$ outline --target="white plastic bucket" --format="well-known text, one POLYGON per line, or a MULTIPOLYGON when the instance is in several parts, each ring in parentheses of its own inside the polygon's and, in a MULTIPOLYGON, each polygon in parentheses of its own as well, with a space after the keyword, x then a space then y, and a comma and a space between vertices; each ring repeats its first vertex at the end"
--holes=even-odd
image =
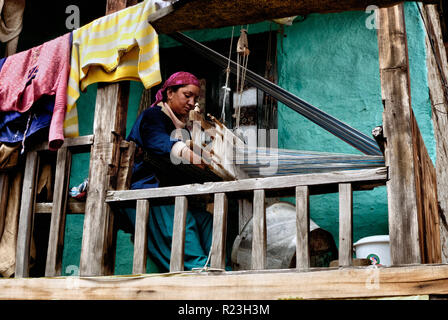
POLYGON ((363 238, 353 244, 356 254, 356 258, 363 259, 368 259, 374 264, 387 266, 391 264, 390 252, 389 235, 377 235, 363 238))

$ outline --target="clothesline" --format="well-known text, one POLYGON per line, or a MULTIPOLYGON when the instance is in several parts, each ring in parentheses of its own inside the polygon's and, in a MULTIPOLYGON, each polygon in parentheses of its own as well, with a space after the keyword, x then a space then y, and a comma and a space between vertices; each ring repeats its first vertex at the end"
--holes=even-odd
MULTIPOLYGON (((31 112, 28 116, 30 126, 36 127, 36 120, 41 128, 36 106, 43 97, 52 97, 54 107, 49 132, 49 148, 56 151, 62 144, 65 137, 74 137, 79 135, 76 101, 89 84, 101 82, 114 82, 126 80, 140 81, 146 89, 161 83, 158 37, 156 32, 148 22, 148 16, 156 10, 156 0, 146 0, 135 5, 97 19, 82 27, 41 45, 7 57, 3 62, 0 71, 0 112, 31 112)), ((7 130, 10 124, 0 123, 0 142, 11 142, 11 136, 2 141, 3 129, 16 139, 19 134, 25 139, 29 130, 18 131, 10 133, 7 130)))

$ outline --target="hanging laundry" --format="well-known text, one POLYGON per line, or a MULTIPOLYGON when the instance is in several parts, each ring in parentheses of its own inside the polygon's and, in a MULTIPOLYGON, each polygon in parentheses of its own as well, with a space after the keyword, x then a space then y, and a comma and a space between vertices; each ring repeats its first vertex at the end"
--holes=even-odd
MULTIPOLYGON (((0 142, 7 143, 15 143, 22 141, 24 146, 25 139, 49 127, 51 120, 55 102, 55 97, 44 95, 37 101, 33 105, 27 113, 21 113, 16 111, 4 112, 0 112, 0 142), (30 122, 27 121, 30 117, 30 122)), ((4 58, 0 60, 0 72, 6 59, 4 58)))
POLYGON ((6 144, 0 143, 0 171, 4 171, 12 169, 16 167, 18 163, 19 155, 19 150, 20 144, 6 144))
POLYGON ((76 102, 80 95, 80 91, 84 91, 89 84, 100 82, 115 82, 125 80, 141 81, 146 89, 158 84, 161 82, 159 59, 158 35, 148 21, 148 16, 156 11, 155 0, 146 0, 138 4, 95 20, 85 26, 73 31, 73 39, 70 76, 68 85, 67 112, 64 124, 64 132, 67 137, 78 136, 78 124, 76 102))
POLYGON ((71 33, 65 35, 23 52, 18 53, 7 58, 0 72, 0 81, 2 85, 0 88, 0 111, 4 112, 15 111, 23 113, 29 110, 36 101, 44 95, 52 95, 55 99, 54 107, 48 135, 50 150, 57 150, 64 142, 63 123, 65 115, 67 100, 67 85, 69 72, 71 33))
MULTIPOLYGON (((17 144, 5 144, 0 142, 0 171, 9 170, 15 168, 18 163, 19 155, 19 150, 20 144, 16 143, 17 144)), ((0 72, 3 65, 7 58, 2 58, 4 59, 0 59, 0 72)), ((2 118, 6 113, 0 113, 0 127, 2 122, 2 118)), ((1 128, 0 131, 1 133, 1 128)))
MULTIPOLYGON (((34 136, 39 132, 45 133, 44 129, 47 129, 50 125, 56 98, 53 96, 44 95, 37 101, 33 105, 31 109, 24 113, 14 111, 8 112, 0 112, 0 142, 13 143, 23 141, 33 135, 34 136)), ((42 135, 38 134, 40 138, 42 135)))
POLYGON ((0 72, 2 68, 2 67, 6 60, 6 58, 2 58, 1 60, 0 58, 0 72))
MULTIPOLYGON (((16 253, 18 233, 20 205, 20 198, 22 189, 23 177, 23 170, 17 170, 11 174, 9 182, 11 181, 7 203, 7 207, 3 232, 0 238, 0 275, 4 278, 9 278, 13 276, 15 271, 16 257, 16 253)), ((30 263, 29 267, 32 268, 36 260, 36 248, 34 238, 32 236, 30 246, 30 263)))
POLYGON ((0 0, 0 42, 8 43, 12 44, 7 47, 6 55, 8 56, 14 54, 16 50, 18 42, 18 38, 23 26, 23 14, 25 6, 25 0, 0 0))

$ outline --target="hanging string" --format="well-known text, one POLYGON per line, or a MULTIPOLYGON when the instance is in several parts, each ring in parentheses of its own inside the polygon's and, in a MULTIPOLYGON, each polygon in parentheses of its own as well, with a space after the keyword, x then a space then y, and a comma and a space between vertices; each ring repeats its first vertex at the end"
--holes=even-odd
POLYGON ((234 26, 232 26, 232 33, 229 51, 228 62, 228 64, 226 70, 226 78, 225 85, 223 88, 224 90, 223 103, 221 115, 221 122, 225 123, 225 111, 227 95, 230 90, 229 86, 228 86, 230 71, 230 65, 232 49, 234 34, 234 26))
POLYGON ((236 109, 236 128, 239 128, 240 123, 241 105, 242 95, 244 88, 245 79, 250 51, 248 47, 248 43, 247 36, 249 25, 247 25, 246 29, 240 28, 240 36, 237 47, 237 89, 238 97, 236 109))
POLYGON ((21 152, 19 153, 24 154, 25 150, 25 144, 26 136, 28 132, 30 126, 32 115, 31 111, 28 116, 27 122, 23 136, 21 152))

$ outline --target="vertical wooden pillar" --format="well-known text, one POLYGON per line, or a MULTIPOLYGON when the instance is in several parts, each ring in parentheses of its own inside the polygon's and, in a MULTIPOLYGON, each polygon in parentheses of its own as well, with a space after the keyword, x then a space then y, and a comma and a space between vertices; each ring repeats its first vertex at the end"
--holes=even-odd
POLYGON ((407 39, 404 17, 403 3, 393 7, 380 9, 378 37, 381 85, 384 108, 383 117, 384 136, 386 140, 385 149, 385 158, 386 164, 389 168, 389 179, 387 185, 389 220, 389 227, 392 264, 434 263, 440 260, 440 239, 434 240, 439 237, 433 232, 435 226, 438 222, 438 213, 436 181, 433 175, 433 166, 426 149, 412 110, 407 39))
POLYGON ((16 255, 15 278, 29 277, 29 270, 30 248, 34 218, 33 214, 36 184, 36 179, 37 169, 39 166, 39 157, 36 151, 31 151, 27 153, 22 192, 20 210, 16 255))
POLYGON ((417 201, 415 192, 416 188, 415 183, 411 128, 410 122, 411 112, 409 66, 407 42, 403 8, 403 3, 392 7, 380 9, 378 36, 380 72, 383 104, 384 104, 383 121, 384 135, 386 139, 385 152, 385 161, 389 169, 389 175, 390 179, 387 183, 390 244, 391 246, 391 264, 409 264, 421 262, 421 257, 418 239, 417 201))
POLYGON ((6 212, 8 199, 9 189, 9 175, 6 173, 0 173, 0 240, 3 233, 5 221, 6 219, 6 212))
POLYGON ((442 37, 442 31, 437 5, 424 5, 422 11, 424 20, 428 33, 426 39, 427 62, 429 91, 432 108, 432 117, 434 129, 434 136, 436 143, 436 165, 437 187, 437 194, 440 207, 440 220, 441 260, 442 263, 448 263, 448 172, 446 169, 448 165, 448 88, 444 87, 448 82, 448 62, 446 49, 442 37))
POLYGON ((185 244, 186 222, 187 212, 188 208, 188 204, 187 197, 183 196, 179 196, 175 198, 175 209, 173 227, 172 246, 170 264, 170 272, 184 271, 184 258, 185 244))
POLYGON ((308 186, 297 186, 296 189, 296 228, 297 232, 296 237, 296 268, 299 270, 307 269, 310 268, 310 248, 309 243, 310 225, 309 202, 309 190, 308 186))
POLYGON ((226 240, 227 224, 227 205, 228 207, 227 197, 225 193, 218 193, 214 195, 214 204, 213 227, 213 235, 211 251, 211 267, 216 268, 225 269, 225 256, 226 258, 225 250, 226 248, 225 244, 226 240))
POLYGON ((253 227, 252 250, 252 263, 251 265, 253 270, 260 270, 265 269, 267 261, 267 233, 265 199, 265 190, 254 190, 253 211, 253 227))
POLYGON ((61 274, 62 257, 63 251, 67 203, 68 199, 69 176, 71 165, 71 152, 67 147, 59 148, 57 155, 53 201, 51 217, 50 230, 47 253, 45 276, 60 276, 61 274))
POLYGON ((133 267, 133 274, 137 274, 146 273, 147 251, 148 235, 147 230, 148 232, 149 206, 149 200, 138 200, 136 207, 136 213, 135 236, 134 244, 133 267))
MULTIPOLYGON (((95 108, 94 125, 94 142, 91 149, 89 173, 89 183, 87 196, 80 263, 80 274, 84 276, 112 274, 115 256, 114 244, 113 217, 109 205, 105 203, 105 196, 108 189, 114 189, 116 185, 115 177, 119 166, 120 152, 120 144, 126 132, 126 121, 129 92, 129 81, 111 84, 99 83, 95 108)), ((107 0, 107 15, 136 3, 136 0, 107 0)))
POLYGON ((353 200, 352 185, 349 183, 340 183, 339 186, 339 266, 352 266, 353 246, 353 200))
POLYGON ((242 199, 238 200, 238 233, 241 234, 247 222, 252 218, 253 214, 253 209, 252 200, 245 199, 242 199))

